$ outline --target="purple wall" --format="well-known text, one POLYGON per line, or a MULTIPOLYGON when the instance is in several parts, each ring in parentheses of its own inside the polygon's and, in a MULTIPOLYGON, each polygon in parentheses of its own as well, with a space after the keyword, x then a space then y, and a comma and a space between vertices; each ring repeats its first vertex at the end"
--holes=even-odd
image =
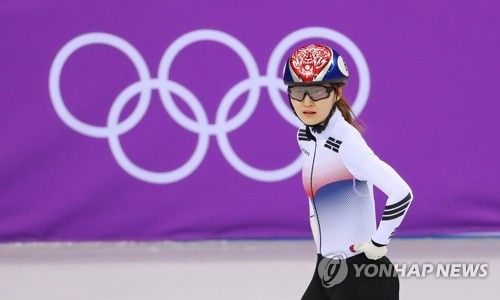
MULTIPOLYGON (((500 106, 496 100, 500 65, 499 3, 492 1, 420 1, 411 3, 400 1, 334 1, 326 7, 304 7, 303 1, 288 1, 280 5, 267 1, 218 1, 214 4, 192 4, 187 1, 17 1, 0 2, 0 241, 48 241, 201 239, 220 238, 282 238, 309 237, 307 197, 301 186, 299 152, 295 138, 297 120, 289 110, 280 77, 285 57, 296 47, 313 41, 331 44, 346 59, 352 78, 345 91, 366 127, 365 138, 378 155, 396 169, 412 187, 416 198, 398 233, 402 235, 431 235, 470 232, 500 232, 500 197, 494 188, 500 168, 497 118, 500 106)), ((386 198, 378 192, 376 202, 380 213, 386 198)))

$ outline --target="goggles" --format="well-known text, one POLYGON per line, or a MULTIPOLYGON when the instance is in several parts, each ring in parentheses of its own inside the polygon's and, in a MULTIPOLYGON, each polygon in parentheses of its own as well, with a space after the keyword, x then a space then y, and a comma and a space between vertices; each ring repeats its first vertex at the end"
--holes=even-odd
POLYGON ((294 86, 288 87, 287 91, 290 98, 296 101, 300 102, 304 100, 306 93, 312 99, 310 100, 316 101, 328 98, 334 89, 331 87, 329 87, 318 85, 314 86, 294 86))

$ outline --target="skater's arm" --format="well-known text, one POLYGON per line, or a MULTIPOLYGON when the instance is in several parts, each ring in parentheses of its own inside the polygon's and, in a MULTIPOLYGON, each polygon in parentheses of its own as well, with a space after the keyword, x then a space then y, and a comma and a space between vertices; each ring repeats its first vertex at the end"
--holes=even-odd
POLYGON ((376 246, 381 245, 387 245, 392 237, 392 236, 401 223, 407 212, 413 197, 411 189, 395 170, 377 157, 362 138, 356 138, 349 141, 343 145, 341 153, 344 162, 349 171, 359 180, 371 182, 388 196, 385 207, 382 219, 375 233, 372 237, 372 240, 376 246))

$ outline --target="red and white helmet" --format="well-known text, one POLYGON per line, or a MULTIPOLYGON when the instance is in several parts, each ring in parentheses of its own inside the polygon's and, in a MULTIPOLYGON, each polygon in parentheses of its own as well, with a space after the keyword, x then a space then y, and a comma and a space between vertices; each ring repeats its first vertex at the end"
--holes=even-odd
POLYGON ((331 48, 327 46, 319 44, 311 44, 297 49, 288 59, 284 69, 283 78, 285 85, 311 85, 321 83, 346 83, 349 75, 346 64, 341 56, 331 48))

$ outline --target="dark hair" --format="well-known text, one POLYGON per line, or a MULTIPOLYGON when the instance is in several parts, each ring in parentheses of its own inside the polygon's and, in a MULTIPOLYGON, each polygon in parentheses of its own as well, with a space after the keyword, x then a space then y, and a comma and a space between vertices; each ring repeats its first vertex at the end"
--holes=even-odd
MULTIPOLYGON (((336 102, 335 106, 341 111, 342 115, 346 121, 354 127, 361 133, 363 133, 363 126, 362 126, 357 118, 355 118, 354 114, 350 106, 344 97, 343 96, 336 102)), ((342 83, 338 84, 339 83, 335 84, 332 84, 332 88, 334 89, 337 94, 338 92, 338 88, 344 85, 342 83)))

